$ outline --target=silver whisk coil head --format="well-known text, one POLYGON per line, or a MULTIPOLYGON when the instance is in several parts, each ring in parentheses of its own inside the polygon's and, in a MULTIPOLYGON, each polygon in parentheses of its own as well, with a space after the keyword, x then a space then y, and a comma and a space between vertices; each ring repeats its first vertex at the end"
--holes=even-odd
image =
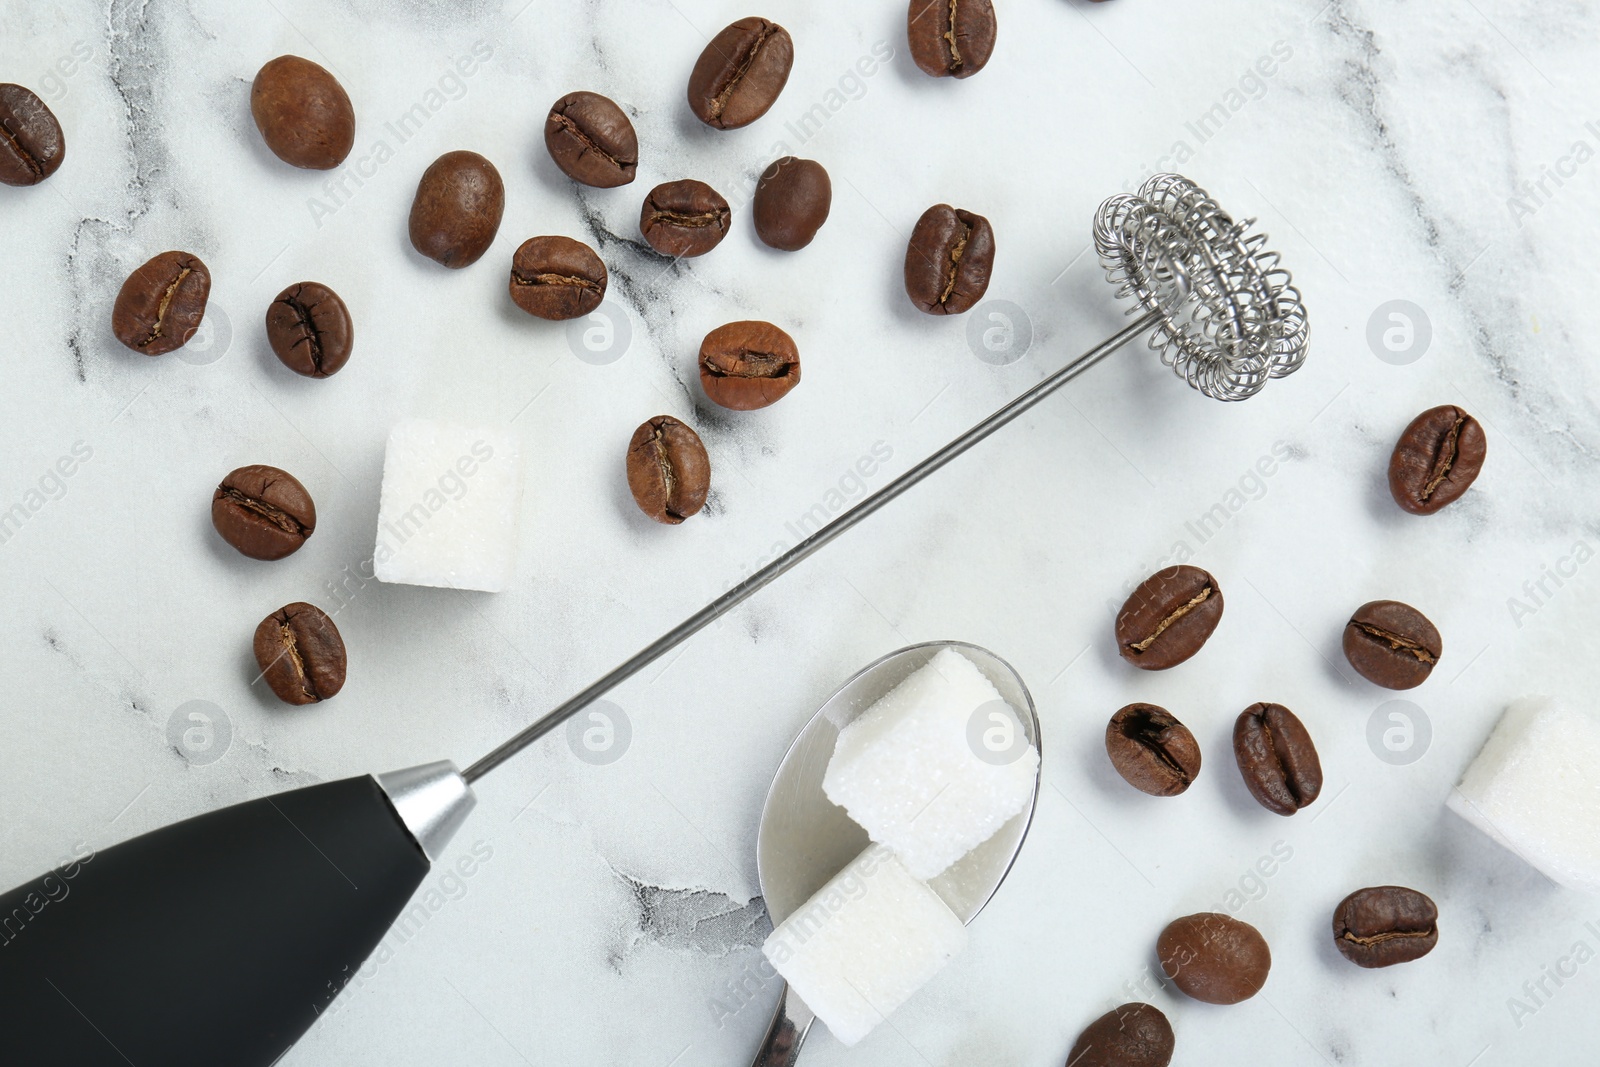
POLYGON ((1280 266, 1278 253, 1265 248, 1266 235, 1248 233, 1254 218, 1235 222, 1202 188, 1178 174, 1160 174, 1149 179, 1135 195, 1121 194, 1104 201, 1096 215, 1093 238, 1103 266, 1119 297, 1134 297, 1143 310, 1160 315, 1149 345, 1190 385, 1212 399, 1241 401, 1260 391, 1269 379, 1293 374, 1305 361, 1309 330, 1306 309, 1288 271, 1280 266))

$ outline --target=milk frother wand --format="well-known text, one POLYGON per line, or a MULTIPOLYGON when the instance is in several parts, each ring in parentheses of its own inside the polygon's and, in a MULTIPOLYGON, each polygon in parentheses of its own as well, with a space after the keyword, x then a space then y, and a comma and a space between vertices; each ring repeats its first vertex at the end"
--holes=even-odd
POLYGON ((269 1067, 310 1027, 381 940, 475 804, 471 784, 1131 340, 1153 329, 1149 344, 1188 384, 1216 400, 1243 400, 1303 365, 1309 325, 1299 292, 1250 220, 1235 222, 1201 189, 1181 175, 1155 175, 1136 194, 1112 197, 1096 213, 1093 239, 1109 280, 1137 302, 1130 325, 1048 377, 753 574, 591 685, 461 772, 448 761, 306 787, 238 804, 144 834, 47 874, 0 896, 0 1047, 27 1063, 61 1063, 84 1067, 269 1067))

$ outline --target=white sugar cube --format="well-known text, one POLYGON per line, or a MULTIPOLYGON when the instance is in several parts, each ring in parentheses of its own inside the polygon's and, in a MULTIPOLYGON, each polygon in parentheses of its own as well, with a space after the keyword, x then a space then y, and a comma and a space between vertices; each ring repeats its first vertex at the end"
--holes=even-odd
POLYGON ((1018 714, 970 660, 947 647, 841 731, 823 781, 824 793, 867 830, 872 840, 890 846, 917 879, 930 880, 996 832, 1028 804, 1036 784, 1039 761, 1037 750, 1029 743, 1018 714))
POLYGON ((413 419, 396 424, 388 439, 383 473, 374 561, 375 577, 384 582, 498 592, 508 587, 514 574, 522 480, 519 442, 503 428, 460 425, 413 419))
POLYGON ((873 844, 776 928, 763 945, 763 952, 800 998, 846 1046, 854 1045, 924 985, 967 945, 967 929, 932 890, 912 876, 888 848, 873 844))
POLYGON ((1560 884, 1589 893, 1600 892, 1600 718, 1541 698, 1514 703, 1503 716, 1447 801, 1449 808, 1560 884))

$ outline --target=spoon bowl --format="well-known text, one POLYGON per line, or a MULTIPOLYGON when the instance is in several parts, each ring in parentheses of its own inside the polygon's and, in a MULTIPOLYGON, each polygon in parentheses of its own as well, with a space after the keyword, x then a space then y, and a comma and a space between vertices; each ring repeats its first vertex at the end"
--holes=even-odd
MULTIPOLYGON (((822 782, 841 730, 945 648, 954 648, 971 661, 1016 712, 1029 742, 1041 752, 1039 722, 1031 696, 1018 673, 1004 660, 984 648, 961 642, 943 641, 915 645, 888 654, 857 673, 825 702, 794 740, 776 772, 763 809, 757 844, 758 875, 767 910, 775 928, 871 844, 867 832, 824 794, 822 782)), ((1036 807, 1039 783, 1037 773, 1027 806, 995 834, 928 883, 964 924, 970 924, 992 897, 1009 872, 1026 837, 1036 807)), ((815 1015, 784 986, 772 1023, 752 1067, 793 1067, 815 1015)))

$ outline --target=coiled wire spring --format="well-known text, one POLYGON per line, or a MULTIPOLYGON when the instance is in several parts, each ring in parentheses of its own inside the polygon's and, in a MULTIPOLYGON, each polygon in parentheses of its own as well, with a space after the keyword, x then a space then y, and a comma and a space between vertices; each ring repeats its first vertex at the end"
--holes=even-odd
POLYGON ((1094 222, 1094 240, 1101 262, 1119 297, 1134 297, 1140 309, 1160 316, 1148 345, 1183 379, 1206 396, 1225 401, 1245 400, 1260 391, 1269 379, 1283 377, 1297 370, 1306 358, 1309 324, 1300 294, 1276 252, 1265 248, 1266 235, 1248 233, 1254 218, 1235 222, 1200 186, 1177 174, 1158 174, 1147 181, 1136 195, 1117 195, 1102 203, 1094 222))

